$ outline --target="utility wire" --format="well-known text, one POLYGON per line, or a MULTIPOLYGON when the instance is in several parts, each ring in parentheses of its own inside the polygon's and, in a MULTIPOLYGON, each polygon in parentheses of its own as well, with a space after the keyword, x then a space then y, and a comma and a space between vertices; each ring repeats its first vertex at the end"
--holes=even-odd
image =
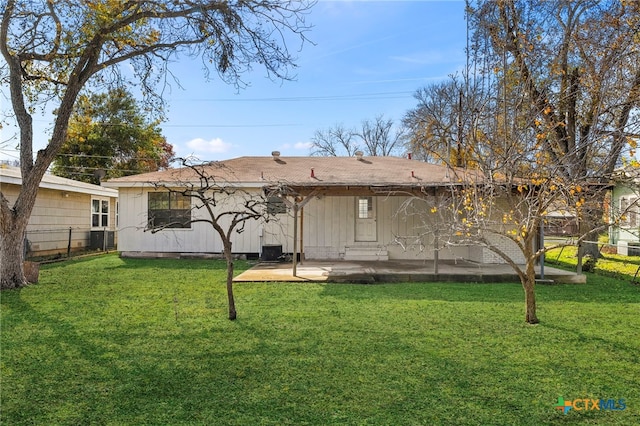
MULTIPOLYGON (((114 159, 118 159, 118 156, 91 155, 86 154, 82 153, 76 154, 67 154, 62 153, 56 155, 59 156, 70 157, 91 158, 114 159)), ((127 156, 126 160, 130 160, 151 161, 158 161, 158 158, 143 157, 131 156, 127 156)))
POLYGON ((297 102, 320 101, 348 101, 363 100, 386 99, 398 99, 413 95, 415 91, 399 91, 395 92, 387 92, 367 93, 344 95, 310 96, 288 97, 254 98, 211 98, 173 99, 172 102, 297 102))

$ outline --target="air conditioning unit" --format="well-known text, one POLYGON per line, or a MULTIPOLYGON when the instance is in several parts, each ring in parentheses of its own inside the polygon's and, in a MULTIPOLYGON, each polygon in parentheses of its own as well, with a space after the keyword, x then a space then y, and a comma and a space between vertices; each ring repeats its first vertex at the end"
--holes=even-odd
POLYGON ((261 261, 278 261, 282 259, 283 252, 282 245, 263 245, 262 250, 261 261))
POLYGON ((90 250, 100 250, 115 249, 115 231, 109 231, 101 230, 99 231, 91 231, 90 236, 90 250))

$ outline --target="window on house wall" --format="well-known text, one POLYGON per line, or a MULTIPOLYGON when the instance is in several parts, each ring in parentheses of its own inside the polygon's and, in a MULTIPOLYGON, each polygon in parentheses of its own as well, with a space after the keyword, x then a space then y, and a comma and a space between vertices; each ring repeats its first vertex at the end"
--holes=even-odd
POLYGON ((626 197, 620 197, 620 213, 622 216, 621 223, 625 226, 632 228, 638 226, 638 206, 635 204, 637 200, 636 198, 626 197))
POLYGON ((272 196, 267 199, 267 213, 271 215, 282 214, 286 213, 287 211, 286 205, 280 197, 272 196))
POLYGON ((372 202, 372 197, 360 197, 358 200, 358 219, 368 219, 372 218, 372 209, 373 211, 372 202))
POLYGON ((637 201, 638 201, 636 197, 630 197, 628 200, 628 210, 626 214, 628 226, 634 228, 638 226, 638 210, 637 201))
POLYGON ((168 228, 191 228, 191 197, 173 192, 150 192, 148 195, 148 227, 153 228, 165 227, 168 228))
POLYGON ((626 225, 627 225, 627 221, 628 219, 626 210, 628 209, 628 199, 625 197, 620 197, 619 202, 619 215, 621 215, 620 222, 621 224, 626 225))
POLYGON ((91 218, 91 227, 109 227, 109 199, 92 199, 91 218))

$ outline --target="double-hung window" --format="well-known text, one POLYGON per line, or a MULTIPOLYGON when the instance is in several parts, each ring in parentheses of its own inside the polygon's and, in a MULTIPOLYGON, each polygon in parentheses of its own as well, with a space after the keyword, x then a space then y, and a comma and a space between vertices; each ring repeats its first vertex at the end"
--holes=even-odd
POLYGON ((91 210, 91 226, 95 228, 96 227, 109 227, 109 199, 92 199, 91 210))
POLYGON ((175 192, 150 192, 148 195, 148 224, 149 228, 191 228, 191 197, 175 192))

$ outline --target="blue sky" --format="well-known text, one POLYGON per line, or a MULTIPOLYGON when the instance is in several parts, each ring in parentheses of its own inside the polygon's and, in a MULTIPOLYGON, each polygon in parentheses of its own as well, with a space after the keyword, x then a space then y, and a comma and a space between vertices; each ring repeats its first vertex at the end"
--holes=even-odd
MULTIPOLYGON (((251 85, 239 91, 216 80, 205 82, 201 61, 184 59, 171 65, 171 69, 184 88, 174 86, 164 94, 168 105, 167 121, 160 126, 179 157, 193 155, 202 160, 218 160, 246 155, 270 155, 271 151, 278 150, 285 156, 303 156, 309 154, 309 143, 315 131, 341 124, 347 127, 358 127, 362 121, 380 115, 398 122, 407 110, 417 105, 412 93, 421 87, 442 80, 462 69, 465 63, 466 27, 464 16, 464 1, 329 1, 319 0, 308 19, 314 26, 308 36, 316 45, 306 44, 299 53, 293 44, 292 49, 297 56, 294 81, 273 81, 266 78, 264 70, 257 67, 245 80, 251 85)), ((15 126, 6 126, 0 136, 0 159, 15 159, 17 139, 7 143, 17 132, 15 126)), ((46 141, 47 117, 35 117, 36 147, 42 147, 46 141)), ((7 98, 2 98, 2 110, 10 107, 7 98)))

